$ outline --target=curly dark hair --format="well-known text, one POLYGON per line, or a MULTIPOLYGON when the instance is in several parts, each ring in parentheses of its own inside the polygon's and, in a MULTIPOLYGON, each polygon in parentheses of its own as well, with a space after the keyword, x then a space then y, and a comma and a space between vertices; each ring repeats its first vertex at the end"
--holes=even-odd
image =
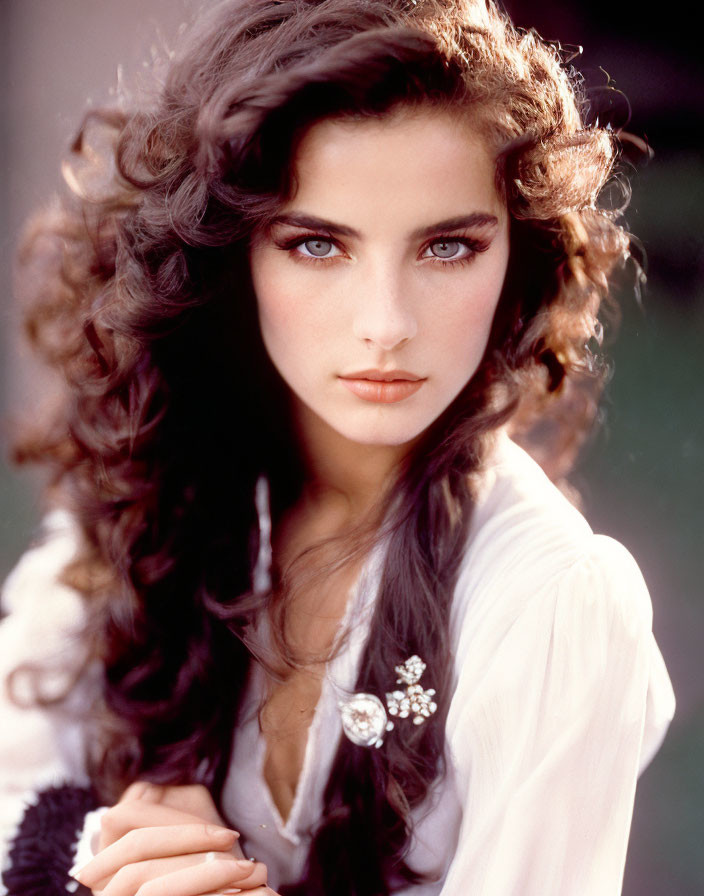
MULTIPOLYGON (((499 425, 526 433, 536 424, 552 426, 540 459, 555 477, 564 475, 593 416, 602 370, 594 353, 600 341, 599 311, 616 264, 628 255, 628 236, 596 202, 617 158, 614 134, 586 123, 582 84, 555 47, 516 29, 489 0, 226 0, 201 17, 154 95, 90 112, 72 148, 71 193, 31 223, 20 256, 20 284, 29 301, 28 333, 37 350, 66 378, 66 397, 53 420, 23 439, 17 457, 50 465, 53 499, 69 507, 82 533, 82 548, 63 576, 85 596, 89 662, 98 660, 105 673, 90 754, 90 773, 103 800, 112 801, 136 778, 174 784, 199 781, 220 798, 251 654, 249 625, 265 610, 280 622, 292 596, 281 570, 271 593, 259 594, 251 583, 259 536, 253 494, 262 473, 270 482, 274 526, 301 491, 305 472, 293 438, 286 391, 262 347, 248 263, 249 242, 292 195, 291 157, 304 130, 324 117, 383 117, 403 105, 470 110, 496 154, 496 180, 511 215, 511 252, 508 273, 485 355, 474 377, 416 446, 378 507, 385 526, 348 542, 347 554, 369 549, 370 538, 385 537, 387 544, 374 617, 356 688, 383 695, 390 667, 416 652, 432 665, 440 706, 431 723, 388 738, 383 750, 362 750, 343 738, 336 756, 303 880, 285 893, 383 895, 419 877, 405 862, 411 815, 443 768, 444 725, 449 689, 448 611, 474 502, 471 482, 499 425)), ((284 638, 278 638, 282 658, 294 665, 284 638)))

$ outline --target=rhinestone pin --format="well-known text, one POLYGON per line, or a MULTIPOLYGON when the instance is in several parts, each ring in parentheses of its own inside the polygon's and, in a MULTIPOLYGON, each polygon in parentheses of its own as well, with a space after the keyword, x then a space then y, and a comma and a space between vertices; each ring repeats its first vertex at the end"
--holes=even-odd
POLYGON ((374 695, 360 692, 353 694, 348 698, 339 702, 343 730, 346 736, 354 743, 361 746, 381 746, 383 742, 383 734, 394 725, 388 721, 386 711, 380 699, 374 695))
POLYGON ((396 690, 385 695, 389 714, 401 718, 407 718, 413 714, 413 724, 420 725, 437 710, 437 704, 433 699, 436 693, 435 689, 425 689, 418 683, 427 665, 415 654, 400 665, 395 667, 395 671, 398 675, 397 684, 407 684, 406 691, 396 690))
POLYGON ((420 725, 437 710, 437 704, 433 699, 436 693, 434 689, 425 689, 418 683, 427 665, 417 655, 413 655, 402 664, 395 667, 398 684, 406 684, 406 690, 396 690, 386 694, 387 710, 381 700, 373 694, 359 692, 339 701, 343 733, 354 743, 361 746, 378 747, 382 745, 385 733, 394 728, 394 722, 388 718, 388 714, 402 719, 412 716, 414 725, 420 725))

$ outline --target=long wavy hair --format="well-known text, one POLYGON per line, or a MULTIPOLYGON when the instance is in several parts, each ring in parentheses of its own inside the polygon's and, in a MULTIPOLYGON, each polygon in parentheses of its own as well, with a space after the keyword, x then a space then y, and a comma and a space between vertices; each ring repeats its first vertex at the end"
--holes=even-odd
MULTIPOLYGON (((420 877, 406 862, 412 817, 443 770, 444 724, 450 688, 449 609, 474 501, 471 483, 497 427, 509 423, 527 438, 538 423, 543 463, 555 477, 564 474, 592 417, 602 375, 598 314, 615 265, 628 254, 628 236, 597 200, 617 158, 613 133, 587 123, 582 84, 555 47, 515 28, 490 0, 227 0, 200 17, 182 50, 171 58, 155 92, 90 112, 77 136, 66 175, 71 191, 31 223, 20 256, 20 285, 29 304, 27 327, 32 343, 64 377, 67 391, 55 418, 23 439, 16 456, 50 465, 53 498, 69 508, 82 535, 80 552, 63 576, 86 597, 88 659, 104 669, 89 758, 91 777, 102 800, 113 801, 137 777, 164 783, 204 782, 219 801, 236 731, 235 722, 251 656, 250 625, 265 611, 280 621, 293 596, 280 569, 267 593, 254 589, 251 575, 260 544, 253 495, 262 473, 270 482, 273 525, 299 494, 306 474, 292 431, 286 392, 262 345, 248 263, 248 245, 295 191, 290 160, 305 129, 325 117, 384 117, 403 105, 470 111, 496 155, 496 182, 511 215, 511 251, 507 276, 485 355, 474 377, 411 453, 379 505, 386 550, 373 620, 355 688, 383 696, 392 667, 416 652, 432 667, 440 708, 427 724, 390 734, 382 750, 362 749, 343 738, 337 751, 303 880, 284 889, 289 894, 385 894, 420 877)), ((296 664, 282 636, 277 641, 283 661, 296 664)))

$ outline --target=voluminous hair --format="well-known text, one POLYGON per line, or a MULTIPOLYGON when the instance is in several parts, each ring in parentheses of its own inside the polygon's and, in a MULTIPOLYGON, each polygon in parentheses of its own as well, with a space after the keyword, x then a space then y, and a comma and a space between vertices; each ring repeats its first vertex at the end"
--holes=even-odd
POLYGON ((199 781, 220 798, 252 652, 251 626, 264 611, 277 621, 279 656, 292 667, 297 663, 281 633, 293 593, 284 570, 274 570, 274 588, 262 594, 251 583, 259 536, 253 496, 262 473, 270 482, 273 525, 301 491, 305 468, 296 450, 286 392, 262 345, 248 263, 248 244, 295 192, 291 158, 306 129, 323 118, 383 118, 402 108, 440 108, 469 114, 496 154, 496 180, 511 216, 511 252, 507 277, 484 358, 475 376, 414 450, 380 502, 381 530, 349 542, 348 553, 369 549, 370 537, 385 538, 385 558, 371 630, 355 689, 384 695, 395 665, 418 653, 432 670, 440 707, 430 722, 391 733, 381 750, 365 750, 343 739, 337 751, 303 880, 284 888, 285 893, 380 896, 421 877, 406 862, 413 812, 421 811, 433 782, 443 771, 444 727, 450 692, 449 610, 474 501, 472 484, 498 426, 509 425, 526 438, 539 431, 540 460, 555 477, 563 476, 592 417, 603 369, 595 353, 601 336, 598 316, 614 267, 628 252, 628 236, 597 202, 617 157, 613 133, 586 123, 582 84, 555 47, 515 27, 486 0, 231 0, 203 14, 151 93, 137 94, 89 114, 76 139, 66 173, 71 192, 30 224, 19 259, 19 285, 28 302, 27 330, 35 347, 66 379, 65 398, 53 419, 23 440, 17 457, 50 465, 54 499, 69 507, 82 533, 82 549, 63 576, 86 597, 88 663, 97 660, 104 671, 89 760, 92 779, 103 800, 112 801, 137 777, 172 784, 199 781))

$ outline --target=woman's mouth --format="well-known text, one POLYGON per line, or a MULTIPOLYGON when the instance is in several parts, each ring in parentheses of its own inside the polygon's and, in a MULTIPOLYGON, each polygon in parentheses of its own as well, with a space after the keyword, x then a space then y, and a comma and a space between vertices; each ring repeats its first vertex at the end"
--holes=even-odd
POLYGON ((386 371, 368 370, 340 376, 339 378, 345 387, 362 400, 378 403, 394 403, 404 400, 419 390, 426 380, 406 371, 398 370, 386 371))

